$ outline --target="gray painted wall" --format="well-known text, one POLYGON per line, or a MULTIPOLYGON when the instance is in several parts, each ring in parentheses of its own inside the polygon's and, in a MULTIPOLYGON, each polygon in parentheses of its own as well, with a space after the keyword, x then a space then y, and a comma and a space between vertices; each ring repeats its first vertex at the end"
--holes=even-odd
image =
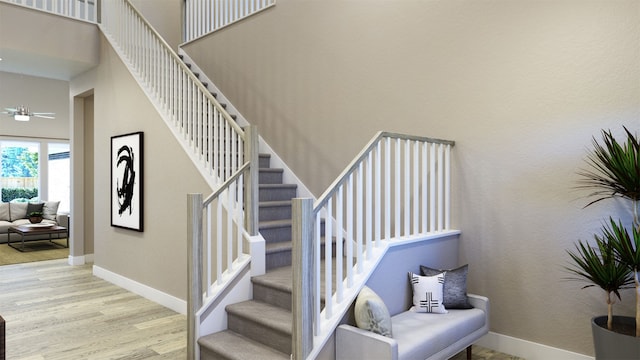
MULTIPOLYGON (((592 137, 605 127, 620 135, 623 123, 640 133, 640 2, 635 0, 481 1, 366 1, 310 0, 280 0, 274 8, 185 47, 187 51, 250 122, 257 124, 265 139, 317 196, 322 192, 378 129, 455 140, 453 178, 454 226, 460 229, 460 263, 470 263, 470 291, 492 298, 491 331, 584 354, 593 354, 589 320, 594 315, 607 312, 603 294, 596 289, 580 290, 582 284, 566 281, 562 267, 568 263, 565 251, 578 239, 589 239, 607 215, 626 216, 627 210, 617 203, 602 203, 584 210, 585 194, 573 189, 592 137)), ((624 292, 623 303, 616 308, 619 314, 632 314, 633 292, 624 292)))
POLYGON ((186 299, 187 268, 186 245, 186 201, 188 192, 201 192, 208 195, 210 190, 149 101, 108 43, 103 39, 101 49, 101 63, 95 70, 94 109, 94 143, 85 145, 93 147, 94 189, 94 205, 93 209, 94 231, 95 265, 181 299, 186 299), (110 137, 137 131, 144 131, 144 233, 110 227, 110 163, 110 137))

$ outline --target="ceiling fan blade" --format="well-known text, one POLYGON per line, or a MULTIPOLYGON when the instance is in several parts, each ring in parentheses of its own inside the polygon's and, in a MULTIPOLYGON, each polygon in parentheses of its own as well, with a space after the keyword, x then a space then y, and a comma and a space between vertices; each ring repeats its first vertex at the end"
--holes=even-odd
POLYGON ((35 116, 41 115, 45 115, 54 116, 55 114, 56 113, 46 112, 33 112, 35 113, 31 113, 35 116))
POLYGON ((14 108, 5 108, 5 110, 12 112, 16 112, 18 110, 14 108))
POLYGON ((35 114, 32 116, 36 117, 50 119, 55 119, 55 117, 53 116, 44 115, 40 114, 35 114))

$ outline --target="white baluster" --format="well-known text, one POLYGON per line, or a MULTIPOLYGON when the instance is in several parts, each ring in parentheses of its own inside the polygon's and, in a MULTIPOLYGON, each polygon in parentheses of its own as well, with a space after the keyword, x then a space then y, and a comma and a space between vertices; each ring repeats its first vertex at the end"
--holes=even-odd
POLYGON ((429 226, 430 232, 436 231, 436 146, 433 142, 430 147, 430 176, 429 181, 430 189, 429 193, 430 207, 430 221, 429 226))
POLYGON ((336 213, 335 217, 337 222, 336 227, 336 277, 336 298, 338 303, 342 303, 343 293, 343 246, 344 242, 343 235, 343 186, 340 186, 337 191, 335 196, 336 202, 336 213))
POLYGON ((332 225, 332 199, 329 199, 326 206, 325 233, 325 309, 325 315, 328 319, 332 316, 333 310, 333 306, 332 295, 333 287, 332 283, 333 279, 332 273, 333 267, 332 258, 332 236, 333 232, 332 225))
POLYGON ((443 230, 444 222, 443 224, 444 204, 444 189, 443 185, 444 179, 444 172, 443 165, 444 161, 443 148, 444 147, 441 143, 438 147, 438 182, 437 186, 438 190, 438 225, 437 230, 439 231, 443 230))

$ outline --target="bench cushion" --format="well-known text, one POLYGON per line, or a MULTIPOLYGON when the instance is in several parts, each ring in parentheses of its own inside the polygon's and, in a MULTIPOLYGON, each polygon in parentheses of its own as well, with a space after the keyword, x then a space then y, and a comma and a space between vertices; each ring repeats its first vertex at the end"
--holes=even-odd
POLYGON ((408 311, 399 314, 392 317, 393 337, 398 343, 398 357, 402 359, 424 359, 446 348, 474 331, 479 329, 485 325, 486 313, 479 309, 458 310, 454 309, 445 314, 419 313, 408 311))

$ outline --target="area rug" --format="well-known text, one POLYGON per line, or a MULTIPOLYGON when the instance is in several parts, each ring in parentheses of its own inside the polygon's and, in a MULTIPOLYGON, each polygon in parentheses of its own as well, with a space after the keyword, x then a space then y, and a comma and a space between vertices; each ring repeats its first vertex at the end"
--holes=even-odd
MULTIPOLYGON (((502 353, 475 345, 473 345, 472 350, 472 360, 526 360, 515 356, 502 353)), ((449 359, 452 360, 466 360, 466 350, 449 359)))
MULTIPOLYGON (((0 266, 5 265, 48 260, 67 258, 69 254, 69 249, 53 244, 45 240, 46 241, 33 241, 25 243, 25 251, 23 252, 17 250, 9 246, 5 243, 0 244, 0 266)), ((52 240, 54 243, 66 246, 66 238, 52 240)), ((12 245, 19 245, 12 242, 12 245)))

